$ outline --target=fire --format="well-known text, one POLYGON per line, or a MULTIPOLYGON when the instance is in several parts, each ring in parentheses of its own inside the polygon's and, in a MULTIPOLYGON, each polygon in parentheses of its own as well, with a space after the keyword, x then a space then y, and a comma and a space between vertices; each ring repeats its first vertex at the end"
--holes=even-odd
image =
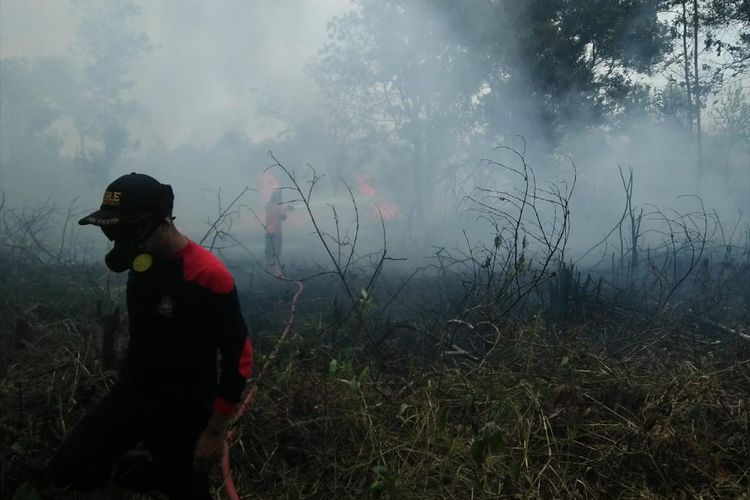
POLYGON ((369 174, 354 174, 358 184, 359 193, 365 196, 369 197, 374 196, 377 192, 371 183, 371 178, 369 174))
MULTIPOLYGON (((381 200, 372 206, 371 215, 376 221, 382 216, 383 220, 392 220, 400 217, 400 213, 396 204, 390 201, 385 200, 381 200)), ((356 182, 357 180, 359 194, 368 197, 372 197, 376 196, 378 192, 373 185, 371 175, 366 173, 364 174, 355 174, 356 182)))
POLYGON ((386 201, 376 205, 376 213, 379 209, 379 214, 382 215, 384 220, 390 220, 398 218, 400 215, 398 208, 393 202, 386 201))

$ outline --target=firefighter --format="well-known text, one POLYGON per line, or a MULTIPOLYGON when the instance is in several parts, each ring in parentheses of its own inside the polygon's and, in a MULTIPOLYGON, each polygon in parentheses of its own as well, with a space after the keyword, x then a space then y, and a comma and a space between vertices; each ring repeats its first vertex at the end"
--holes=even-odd
POLYGON ((207 466, 218 458, 223 450, 226 428, 237 406, 252 369, 253 351, 241 312, 234 278, 218 258, 182 234, 172 222, 173 197, 172 188, 147 175, 132 173, 114 180, 106 189, 100 209, 81 219, 78 224, 98 226, 114 246, 104 259, 113 272, 128 272, 126 296, 129 321, 129 341, 126 364, 112 388, 83 418, 65 439, 50 464, 50 476, 57 485, 80 491, 96 489, 113 483, 145 489, 156 488, 176 499, 211 499, 207 466), (147 451, 149 459, 141 469, 123 469, 121 457, 140 443, 147 451), (217 369, 217 353, 222 361, 217 369))
POLYGON ((267 269, 272 273, 277 275, 281 273, 282 227, 282 223, 286 218, 289 211, 293 210, 293 206, 282 204, 281 190, 277 189, 272 192, 270 201, 266 204, 265 241, 265 256, 267 269))

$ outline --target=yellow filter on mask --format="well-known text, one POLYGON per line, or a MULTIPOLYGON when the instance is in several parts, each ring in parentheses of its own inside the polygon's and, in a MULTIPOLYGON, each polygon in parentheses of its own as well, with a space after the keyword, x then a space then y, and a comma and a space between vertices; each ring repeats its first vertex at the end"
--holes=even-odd
POLYGON ((141 253, 135 257, 132 263, 132 269, 136 272, 144 272, 148 270, 152 266, 153 260, 152 255, 145 253, 141 253))

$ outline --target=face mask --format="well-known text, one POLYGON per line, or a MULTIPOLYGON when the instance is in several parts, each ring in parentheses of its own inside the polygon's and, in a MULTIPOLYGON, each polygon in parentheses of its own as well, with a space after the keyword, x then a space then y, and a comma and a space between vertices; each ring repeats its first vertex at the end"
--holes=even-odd
POLYGON ((132 269, 137 272, 143 272, 148 270, 151 266, 153 262, 152 256, 136 246, 128 243, 119 243, 116 241, 113 249, 105 255, 105 262, 108 268, 114 272, 119 273, 132 269))
POLYGON ((114 248, 105 255, 105 263, 110 270, 119 273, 132 269, 137 272, 143 272, 148 270, 151 266, 153 262, 153 257, 142 250, 141 245, 156 228, 159 222, 157 221, 145 227, 140 227, 136 225, 121 225, 113 227, 102 228, 105 235, 112 241, 114 241, 114 248))

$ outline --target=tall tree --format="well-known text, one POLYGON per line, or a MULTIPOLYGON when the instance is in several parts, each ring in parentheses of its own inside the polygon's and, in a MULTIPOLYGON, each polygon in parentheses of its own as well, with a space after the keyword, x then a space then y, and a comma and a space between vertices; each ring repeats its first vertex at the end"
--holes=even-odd
POLYGON ((746 178, 750 167, 750 122, 750 98, 741 85, 737 84, 725 90, 713 109, 712 117, 719 136, 718 159, 721 166, 725 185, 730 187, 730 171, 733 164, 739 163, 744 160, 744 165, 739 166, 745 171, 738 178, 746 178))
POLYGON ((619 112, 631 93, 640 90, 637 76, 648 74, 666 53, 669 46, 667 26, 658 17, 660 2, 656 0, 604 0, 595 2, 576 0, 528 0, 524 2, 502 0, 495 3, 493 61, 504 61, 505 71, 494 71, 489 74, 491 88, 509 90, 496 93, 497 98, 492 106, 493 116, 503 116, 503 109, 508 110, 504 116, 513 123, 530 115, 533 123, 543 123, 548 136, 553 139, 571 123, 577 128, 599 124, 601 120, 619 112))
POLYGON ((707 14, 704 24, 706 28, 706 48, 713 51, 722 60, 717 69, 733 79, 739 75, 746 74, 750 65, 750 0, 708 0, 707 14))
POLYGON ((530 137, 541 133, 552 141, 573 121, 577 127, 598 124, 605 116, 618 112, 638 85, 633 75, 649 72, 668 49, 667 28, 658 16, 660 0, 603 0, 596 2, 580 0, 462 0, 358 0, 355 11, 331 22, 328 45, 322 50, 316 69, 318 81, 332 106, 331 129, 341 137, 342 144, 357 145, 363 157, 374 158, 386 151, 410 177, 414 214, 431 208, 432 192, 439 182, 456 175, 458 165, 465 163, 473 145, 492 143, 519 133, 530 137))
POLYGON ((452 23, 468 14, 452 2, 431 0, 360 0, 355 11, 333 21, 330 26, 328 45, 322 50, 315 72, 318 81, 334 112, 329 123, 340 144, 358 153, 352 160, 356 164, 372 163, 387 150, 390 175, 403 177, 410 189, 401 193, 416 225, 421 225, 432 203, 435 186, 452 173, 461 154, 481 133, 482 121, 476 98, 481 89, 479 65, 468 64, 473 54, 467 52, 466 45, 456 38, 452 23), (436 8, 441 5, 449 11, 444 12, 436 8))
POLYGON ((105 180, 110 170, 117 162, 128 145, 127 121, 133 107, 126 101, 123 94, 133 83, 129 75, 131 65, 143 52, 149 49, 148 38, 134 26, 141 11, 132 0, 114 0, 106 2, 99 2, 92 0, 77 0, 76 4, 80 19, 78 38, 79 44, 86 58, 85 75, 85 86, 95 103, 95 112, 90 115, 77 117, 77 126, 80 135, 79 152, 76 161, 87 174, 99 181, 105 180))
POLYGON ((690 128, 695 137, 697 183, 702 175, 703 147, 703 111, 710 97, 718 91, 727 80, 731 81, 746 72, 750 63, 750 0, 668 0, 665 4, 664 11, 672 16, 672 34, 674 42, 672 65, 676 70, 672 72, 672 79, 685 88, 690 128))

